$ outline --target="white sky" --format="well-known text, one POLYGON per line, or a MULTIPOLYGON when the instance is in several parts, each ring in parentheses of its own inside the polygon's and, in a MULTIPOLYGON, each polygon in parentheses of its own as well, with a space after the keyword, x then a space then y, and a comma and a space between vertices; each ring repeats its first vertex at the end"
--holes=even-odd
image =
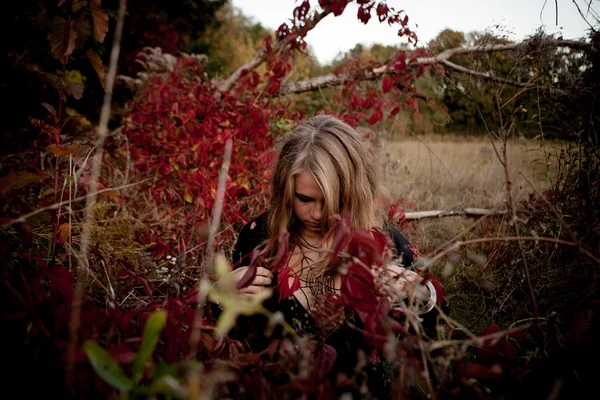
MULTIPOLYGON (((585 36, 589 27, 579 14, 572 0, 558 0, 558 25, 555 24, 555 0, 388 0, 387 5, 398 10, 405 10, 409 17, 409 24, 419 37, 420 44, 425 44, 442 30, 446 28, 464 32, 490 30, 495 33, 508 36, 509 40, 519 40, 534 33, 538 27, 544 25, 546 33, 561 33, 565 39, 575 39, 585 36), (494 27, 500 24, 501 30, 494 27)), ((357 4, 350 4, 340 18, 330 15, 323 20, 307 36, 307 41, 322 64, 328 63, 339 53, 353 48, 357 43, 369 44, 378 43, 388 45, 398 44, 407 41, 396 37, 396 31, 384 23, 380 24, 375 13, 367 25, 362 24, 357 18, 357 4)), ((266 27, 274 30, 291 17, 294 7, 300 4, 302 0, 232 0, 232 4, 241 9, 243 13, 266 27)), ((590 23, 595 24, 594 16, 600 15, 600 0, 592 0, 591 13, 586 17, 590 23)), ((589 0, 576 0, 585 16, 589 0)), ((311 0, 311 5, 317 5, 319 0, 311 0)))

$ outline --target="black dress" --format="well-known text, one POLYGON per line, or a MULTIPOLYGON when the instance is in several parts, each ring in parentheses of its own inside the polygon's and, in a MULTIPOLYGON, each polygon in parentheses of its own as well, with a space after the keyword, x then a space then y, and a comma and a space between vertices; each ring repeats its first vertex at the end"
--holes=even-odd
MULTIPOLYGON (((358 352, 362 350, 367 358, 367 371, 360 379, 368 378, 369 394, 375 398, 389 398, 391 394, 391 385, 394 380, 393 369, 374 348, 367 345, 363 334, 355 328, 362 326, 359 318, 347 313, 345 318, 352 324, 343 324, 325 338, 321 330, 311 315, 293 295, 280 301, 276 288, 277 276, 272 279, 274 290, 272 296, 262 304, 270 311, 283 313, 286 321, 302 336, 310 336, 321 342, 334 348, 337 354, 332 370, 331 379, 335 379, 335 374, 341 373, 356 380, 354 368, 358 361, 358 352)), ((246 344, 251 350, 259 352, 267 348, 274 339, 285 336, 281 328, 275 328, 269 337, 264 334, 269 319, 261 314, 248 317, 239 317, 235 329, 229 334, 234 338, 246 344)), ((233 251, 232 261, 234 269, 249 265, 251 261, 250 256, 254 249, 264 243, 268 239, 267 224, 268 213, 263 214, 246 224, 241 231, 233 251)), ((401 259, 402 264, 409 269, 420 256, 405 237, 390 224, 385 223, 385 229, 393 240, 397 254, 401 259)), ((357 392, 355 398, 360 398, 357 392)))

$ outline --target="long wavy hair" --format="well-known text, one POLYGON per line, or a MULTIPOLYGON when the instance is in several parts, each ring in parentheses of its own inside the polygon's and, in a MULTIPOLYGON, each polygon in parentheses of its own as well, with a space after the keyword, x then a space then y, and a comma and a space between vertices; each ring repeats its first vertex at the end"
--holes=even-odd
MULTIPOLYGON (((329 229, 328 217, 346 210, 351 215, 352 229, 365 228, 382 228, 385 217, 386 205, 389 197, 381 182, 380 170, 374 147, 365 137, 348 125, 332 116, 318 115, 299 124, 284 140, 274 170, 268 226, 269 239, 288 231, 293 235, 296 222, 292 207, 295 190, 295 176, 305 169, 313 175, 324 195, 324 203, 322 225, 323 233, 329 229)), ((331 243, 324 243, 325 251, 331 243)))

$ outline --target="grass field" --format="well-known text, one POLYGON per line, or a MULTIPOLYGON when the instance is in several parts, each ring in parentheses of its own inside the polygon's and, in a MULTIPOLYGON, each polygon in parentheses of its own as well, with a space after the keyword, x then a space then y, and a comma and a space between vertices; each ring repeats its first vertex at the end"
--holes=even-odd
MULTIPOLYGON (((462 137, 450 135, 425 135, 395 140, 382 140, 380 152, 385 183, 392 196, 405 200, 405 211, 418 211, 442 209, 458 206, 468 207, 491 208, 504 205, 506 200, 506 184, 505 171, 488 137, 462 137)), ((561 144, 536 141, 519 140, 508 143, 508 170, 512 185, 513 200, 518 201, 534 192, 531 183, 539 191, 549 188, 556 174, 556 161, 560 154, 561 144)), ((474 220, 463 217, 447 217, 424 220, 410 224, 406 234, 426 253, 436 248, 450 239, 474 220)), ((497 142, 495 146, 500 153, 502 144, 497 142)))

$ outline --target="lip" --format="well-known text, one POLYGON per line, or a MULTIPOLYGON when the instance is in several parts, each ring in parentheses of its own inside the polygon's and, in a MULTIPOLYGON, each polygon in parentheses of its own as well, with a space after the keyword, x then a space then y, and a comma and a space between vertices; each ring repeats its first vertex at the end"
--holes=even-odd
POLYGON ((313 228, 318 228, 320 229, 321 227, 319 223, 305 222, 305 226, 306 225, 313 228))

